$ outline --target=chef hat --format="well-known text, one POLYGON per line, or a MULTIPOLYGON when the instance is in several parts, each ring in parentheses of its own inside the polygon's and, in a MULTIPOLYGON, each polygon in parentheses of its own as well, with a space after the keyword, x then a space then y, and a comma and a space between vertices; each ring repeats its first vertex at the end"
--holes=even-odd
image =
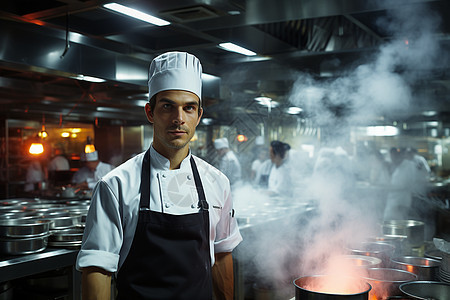
POLYGON ((95 152, 86 153, 82 153, 81 156, 81 160, 84 161, 97 161, 98 159, 98 151, 93 151, 95 152))
POLYGON ((257 136, 255 140, 255 144, 261 146, 259 145, 264 145, 264 137, 262 136, 257 136))
POLYGON ((182 90, 191 92, 197 95, 201 99, 202 82, 201 78, 202 74, 202 67, 200 61, 194 55, 183 52, 168 52, 154 58, 150 65, 148 87, 149 85, 149 100, 158 92, 168 90, 182 90))
POLYGON ((219 138, 221 139, 216 139, 214 142, 214 146, 217 150, 225 148, 229 148, 229 146, 227 138, 219 138))

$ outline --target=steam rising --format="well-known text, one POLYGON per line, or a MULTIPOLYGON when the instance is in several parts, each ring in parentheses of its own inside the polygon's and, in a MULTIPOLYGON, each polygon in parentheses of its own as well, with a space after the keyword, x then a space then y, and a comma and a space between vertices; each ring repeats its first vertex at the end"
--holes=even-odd
POLYGON ((261 191, 246 187, 235 191, 234 196, 236 211, 245 210, 249 205, 253 210, 268 204, 273 209, 267 218, 283 213, 277 210, 284 205, 292 205, 302 203, 313 202, 317 209, 312 213, 306 214, 304 219, 284 218, 280 228, 271 223, 256 232, 244 237, 248 246, 240 249, 241 255, 254 263, 254 275, 257 282, 261 282, 274 286, 286 284, 292 284, 292 280, 297 277, 321 274, 336 274, 340 276, 360 276, 361 269, 350 268, 340 260, 335 258, 348 253, 346 245, 373 237, 380 233, 379 219, 372 207, 355 187, 354 171, 351 167, 353 162, 345 149, 348 139, 341 137, 340 132, 350 131, 348 124, 355 124, 362 120, 366 122, 380 116, 400 110, 404 111, 408 109, 414 96, 412 87, 423 76, 426 69, 436 64, 436 60, 442 55, 435 37, 431 33, 436 31, 440 19, 423 5, 408 5, 392 12, 388 17, 378 20, 378 25, 392 33, 393 39, 383 44, 369 61, 351 70, 343 70, 342 77, 325 80, 317 79, 310 74, 302 73, 298 74, 290 96, 291 103, 302 108, 317 125, 330 131, 326 141, 330 148, 323 148, 317 156, 314 173, 306 178, 301 174, 291 174, 302 188, 296 190, 294 198, 299 203, 283 202, 279 199, 270 199, 261 191))

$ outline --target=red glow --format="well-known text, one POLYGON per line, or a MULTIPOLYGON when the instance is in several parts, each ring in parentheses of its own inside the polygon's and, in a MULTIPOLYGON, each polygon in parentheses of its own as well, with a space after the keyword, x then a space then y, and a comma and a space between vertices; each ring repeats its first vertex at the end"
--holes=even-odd
POLYGON ((405 41, 405 45, 409 45, 409 40, 405 40, 404 43, 405 41))
POLYGON ((243 142, 248 140, 248 138, 244 135, 240 134, 237 136, 237 139, 239 142, 243 142))

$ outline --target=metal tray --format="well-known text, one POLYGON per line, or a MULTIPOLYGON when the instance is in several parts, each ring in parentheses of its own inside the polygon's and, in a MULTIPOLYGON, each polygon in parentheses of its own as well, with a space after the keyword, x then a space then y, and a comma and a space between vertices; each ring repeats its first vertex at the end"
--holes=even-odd
POLYGON ((48 220, 52 221, 50 226, 50 230, 57 230, 66 229, 74 227, 76 227, 81 224, 82 215, 71 215, 69 216, 60 217, 52 218, 46 218, 43 220, 48 220))
POLYGON ((47 248, 49 234, 37 237, 28 238, 0 239, 0 253, 10 255, 22 255, 36 253, 42 251, 47 248))
POLYGON ((20 238, 35 237, 44 235, 48 234, 52 221, 50 220, 44 220, 29 218, 31 219, 12 219, 0 220, 0 237, 7 238, 20 238))
POLYGON ((49 239, 49 242, 72 242, 81 241, 83 236, 84 230, 85 229, 81 228, 77 227, 78 228, 71 228, 62 230, 58 230, 52 231, 52 233, 49 239))
POLYGON ((61 242, 53 241, 49 241, 48 244, 49 247, 61 248, 72 249, 79 249, 81 246, 82 242, 80 241, 65 241, 61 242))

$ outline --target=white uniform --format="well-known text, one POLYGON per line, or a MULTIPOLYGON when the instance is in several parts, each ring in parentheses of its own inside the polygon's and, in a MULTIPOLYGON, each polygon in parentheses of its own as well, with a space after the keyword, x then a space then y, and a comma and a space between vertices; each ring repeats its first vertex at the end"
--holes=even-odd
POLYGON ((412 193, 414 182, 415 172, 414 167, 415 169, 414 163, 410 160, 404 159, 397 167, 394 171, 391 178, 391 184, 392 190, 390 190, 387 197, 387 201, 384 214, 384 220, 408 219, 409 214, 412 203, 412 193))
POLYGON ((412 162, 414 163, 415 169, 415 176, 414 180, 415 180, 413 192, 413 196, 421 198, 425 198, 427 191, 427 187, 429 183, 429 181, 431 170, 425 158, 421 156, 416 154, 413 158, 412 162))
POLYGON ((219 169, 220 167, 220 171, 224 173, 227 177, 232 185, 240 181, 241 179, 241 166, 239 161, 234 152, 230 151, 228 151, 221 159, 219 169))
POLYGON ((34 161, 30 163, 30 165, 27 170, 26 179, 26 183, 24 189, 24 191, 29 192, 34 190, 34 184, 37 183, 44 181, 45 179, 44 173, 42 169, 41 165, 38 161, 34 161))
MULTIPOLYGON (((94 191, 88 216, 82 246, 77 259, 77 268, 92 266, 98 266, 110 272, 116 272, 122 265, 130 249, 137 224, 140 199, 140 183, 142 162, 144 153, 141 153, 116 168, 101 180, 97 185, 94 191)), ((198 212, 198 197, 192 173, 190 162, 191 153, 182 162, 179 169, 169 170, 170 162, 151 147, 150 153, 151 161, 150 187, 151 191, 150 200, 150 210, 177 215, 198 212)), ((221 172, 204 161, 194 156, 209 206, 211 264, 214 265, 214 253, 231 252, 242 240, 233 212, 229 181, 221 172)))
POLYGON ((64 157, 59 155, 57 156, 56 156, 49 162, 48 167, 48 171, 66 171, 70 170, 69 161, 64 157))
POLYGON ((74 175, 72 179, 72 183, 77 184, 87 181, 89 189, 93 189, 98 181, 109 172, 115 168, 111 165, 106 163, 100 162, 99 163, 96 168, 95 171, 91 171, 90 169, 85 166, 79 169, 74 175))
POLYGON ((269 191, 281 196, 291 196, 292 194, 293 187, 291 183, 291 178, 290 169, 285 161, 283 164, 278 167, 274 164, 273 164, 269 174, 268 183, 268 189, 269 191))

